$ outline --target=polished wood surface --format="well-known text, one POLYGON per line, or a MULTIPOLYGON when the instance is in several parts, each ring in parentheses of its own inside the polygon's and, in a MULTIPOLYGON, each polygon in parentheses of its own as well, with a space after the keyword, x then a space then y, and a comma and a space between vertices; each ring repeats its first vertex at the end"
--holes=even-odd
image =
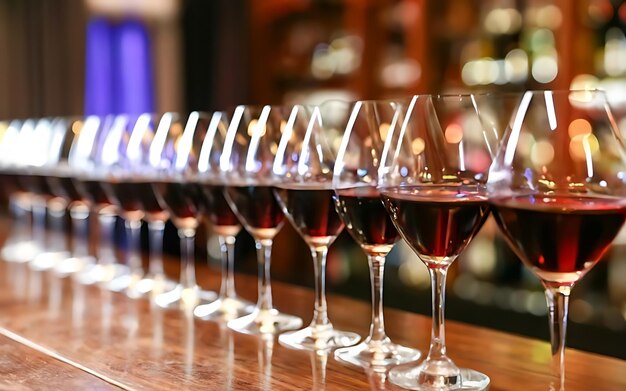
POLYGON ((0 335, 0 390, 17 390, 66 389, 115 390, 119 390, 119 388, 95 376, 73 366, 64 363, 55 358, 6 337, 0 335))
MULTIPOLYGON (((386 382, 384 373, 370 372, 340 364, 330 355, 291 350, 281 346, 275 338, 263 338, 235 333, 218 323, 197 320, 181 311, 156 309, 147 299, 132 300, 122 294, 109 292, 94 286, 87 286, 46 273, 32 271, 27 265, 0 261, 0 334, 39 349, 40 353, 23 347, 11 354, 16 358, 25 357, 30 361, 62 368, 59 372, 65 379, 59 389, 106 389, 106 383, 99 382, 94 376, 123 389, 150 390, 198 389, 209 390, 328 390, 399 389, 386 382)), ((549 390, 550 352, 546 342, 506 334, 455 322, 447 322, 447 339, 450 355, 457 363, 483 372, 491 377, 491 390, 549 390)), ((567 350, 567 390, 626 390, 626 361, 572 350, 567 350)), ((419 315, 388 309, 386 319, 389 335, 396 342, 427 351, 430 331, 430 319, 419 315)), ((335 327, 367 335, 371 307, 365 302, 329 295, 330 315, 335 327)), ((300 316, 308 323, 313 307, 313 293, 309 290, 275 282, 273 287, 275 305, 283 311, 300 316)), ((256 299, 256 277, 237 275, 237 288, 243 298, 256 299)), ((199 284, 210 289, 218 290, 219 272, 198 265, 199 284)), ((26 388, 35 389, 37 369, 26 369, 22 375, 17 372, 10 384, 17 386, 24 382, 26 388)))

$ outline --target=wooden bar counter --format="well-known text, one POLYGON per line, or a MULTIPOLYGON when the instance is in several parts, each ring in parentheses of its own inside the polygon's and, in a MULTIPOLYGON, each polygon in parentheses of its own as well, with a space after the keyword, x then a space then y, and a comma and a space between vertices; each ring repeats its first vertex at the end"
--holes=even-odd
MULTIPOLYGON (((280 345, 276 338, 263 338, 235 333, 222 324, 198 320, 178 310, 163 310, 155 307, 146 299, 132 300, 122 294, 109 292, 94 286, 86 286, 45 273, 32 271, 27 265, 0 261, 0 363, 0 389, 51 389, 70 390, 115 389, 146 390, 398 390, 387 382, 385 373, 371 372, 341 364, 329 354, 290 350, 280 345)), ((548 343, 454 322, 447 322, 447 335, 449 353, 459 366, 470 367, 491 376, 491 390, 549 390, 550 355, 548 343)), ((567 390, 626 390, 626 361, 568 349, 566 356, 567 368, 567 390)), ((386 310, 386 319, 389 335, 396 342, 427 351, 430 331, 430 318, 397 310, 386 310)), ((329 306, 331 318, 337 327, 367 335, 371 311, 368 303, 330 295, 329 306)), ((274 303, 280 310, 303 317, 305 324, 309 321, 313 306, 313 291, 274 282, 274 303)), ((240 296, 250 300, 256 300, 257 281, 254 276, 238 275, 236 281, 240 296)), ((198 270, 200 285, 216 291, 219 286, 219 272, 199 265, 198 270)))

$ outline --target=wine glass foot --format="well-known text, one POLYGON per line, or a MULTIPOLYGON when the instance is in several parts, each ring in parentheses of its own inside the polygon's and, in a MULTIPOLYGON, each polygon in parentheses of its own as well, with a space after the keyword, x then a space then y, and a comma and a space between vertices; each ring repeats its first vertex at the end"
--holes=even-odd
POLYGON ((250 314, 240 318, 229 321, 227 325, 229 328, 240 333, 256 335, 273 334, 275 335, 285 331, 297 329, 302 326, 302 320, 298 317, 281 313, 277 310, 273 308, 268 310, 261 310, 257 308, 250 314))
POLYGON ((41 252, 41 248, 37 245, 35 241, 27 240, 28 241, 23 241, 11 243, 4 246, 0 254, 3 260, 8 262, 19 263, 24 263, 28 262, 32 260, 41 252))
POLYGON ((360 340, 360 336, 356 333, 338 330, 334 329, 331 323, 325 326, 316 326, 312 325, 300 330, 284 333, 279 336, 279 342, 284 346, 298 350, 326 350, 355 345, 360 340))
POLYGON ((162 308, 179 309, 191 312, 197 306, 203 303, 209 303, 213 301, 217 298, 217 294, 214 292, 202 290, 198 285, 185 288, 179 284, 173 289, 155 296, 154 301, 156 305, 162 308))
POLYGON ((153 274, 149 274, 137 282, 135 287, 137 291, 143 295, 149 293, 153 298, 163 293, 172 291, 176 288, 177 282, 168 278, 164 275, 159 274, 155 275, 153 274))
POLYGON ((32 270, 37 271, 45 271, 53 269, 56 265, 61 263, 65 259, 70 258, 70 253, 65 251, 47 251, 37 255, 30 261, 29 266, 32 270))
POLYGON ((75 280, 84 285, 103 284, 106 289, 106 284, 128 274, 129 270, 127 266, 115 263, 107 264, 97 264, 87 265, 85 269, 73 276, 75 280))
POLYGON ((86 268, 96 263, 96 258, 89 256, 83 256, 81 257, 70 257, 62 260, 62 261, 55 265, 53 270, 56 275, 60 277, 65 277, 75 273, 79 273, 86 268))
POLYGON ((425 362, 416 367, 399 366, 390 370, 389 375, 390 382, 401 387, 414 390, 426 390, 430 391, 435 390, 486 390, 489 388, 490 380, 486 375, 471 369, 462 368, 460 369, 455 367, 453 371, 447 371, 447 369, 439 370, 436 365, 425 366, 425 362))
POLYGON ((255 307, 253 303, 247 301, 236 297, 222 297, 224 298, 219 298, 213 302, 197 306, 194 310, 194 316, 195 316, 203 320, 220 321, 227 321, 243 317, 252 313, 255 307))
POLYGON ((418 350, 393 343, 388 339, 380 342, 374 341, 365 341, 355 346, 336 350, 334 354, 336 360, 363 368, 368 368, 373 367, 380 368, 393 366, 418 361, 422 353, 418 350))

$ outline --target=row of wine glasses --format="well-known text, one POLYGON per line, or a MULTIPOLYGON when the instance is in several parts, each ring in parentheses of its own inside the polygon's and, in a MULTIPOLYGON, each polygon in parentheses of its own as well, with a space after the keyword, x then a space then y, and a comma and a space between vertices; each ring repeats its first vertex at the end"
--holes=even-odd
POLYGON ((160 306, 190 309, 199 318, 228 321, 229 328, 249 334, 279 334, 281 344, 295 349, 330 350, 341 361, 364 367, 391 369, 391 382, 412 389, 486 388, 490 378, 474 370, 458 368, 446 353, 444 320, 446 271, 476 235, 491 212, 516 254, 544 282, 550 313, 556 387, 564 388, 564 355, 567 302, 571 288, 600 259, 626 219, 623 143, 604 93, 597 91, 531 91, 520 94, 419 95, 402 99, 351 102, 329 101, 317 106, 239 106, 226 112, 102 117, 44 119, 6 122, 0 145, 0 175, 18 220, 28 216, 22 209, 32 209, 34 238, 5 246, 3 258, 28 261, 37 269, 49 269, 137 297, 148 295, 160 306), (385 257, 401 236, 427 266, 432 279, 433 301, 431 344, 427 357, 419 365, 420 351, 393 343, 385 333, 382 298, 385 257), (368 337, 358 345, 359 335, 333 328, 326 306, 325 271, 327 251, 344 226, 368 257, 372 291, 372 321, 368 337), (273 240, 286 217, 311 250, 315 276, 315 306, 311 324, 301 330, 302 319, 278 311, 272 304, 270 269, 273 240), (194 262, 195 232, 204 215, 209 221, 222 250, 222 281, 219 294, 202 290, 196 283, 194 262), (242 226, 254 237, 258 258, 258 300, 256 306, 236 296, 233 274, 235 238, 242 226), (111 235, 116 213, 124 217, 129 249, 125 263, 115 263, 109 241, 93 258, 88 254, 85 232, 88 213, 97 214, 101 229, 111 235), (181 274, 178 284, 166 279, 161 256, 163 229, 168 218, 176 226, 181 242, 181 274), (64 211, 69 210, 75 235, 70 251, 57 238, 47 247, 42 229, 47 210, 55 232, 59 232, 64 211), (143 219, 148 225, 151 252, 148 274, 143 270, 139 249, 139 229, 143 219))

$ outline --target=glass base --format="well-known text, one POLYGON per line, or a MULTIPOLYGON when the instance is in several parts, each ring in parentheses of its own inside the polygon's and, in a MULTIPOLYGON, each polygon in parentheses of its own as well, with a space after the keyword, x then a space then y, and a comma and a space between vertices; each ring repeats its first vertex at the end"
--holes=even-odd
POLYGON ((81 257, 72 257, 64 259, 60 262, 54 266, 54 272, 57 276, 61 277, 65 277, 72 274, 77 273, 83 270, 91 265, 95 264, 96 260, 94 257, 88 256, 83 256, 81 257))
POLYGON ((278 334, 285 331, 297 329, 301 327, 303 323, 301 318, 295 316, 284 314, 273 308, 269 310, 261 310, 256 308, 252 313, 243 317, 229 321, 227 325, 229 328, 240 333, 256 335, 271 334, 278 334))
POLYGON ((365 341, 355 346, 336 350, 334 354, 335 358, 339 361, 363 368, 375 367, 379 368, 392 366, 412 362, 419 360, 422 353, 418 350, 393 343, 388 338, 383 341, 365 341))
POLYGON ((214 302, 197 306, 194 310, 194 315, 202 320, 221 321, 227 321, 239 318, 251 314, 254 310, 255 307, 253 303, 247 301, 236 297, 226 297, 222 298, 218 298, 214 302))
POLYGON ((389 373, 389 381, 394 384, 404 388, 415 390, 487 390, 489 386, 490 381, 489 377, 479 372, 469 369, 463 368, 459 369, 455 367, 453 371, 448 371, 436 362, 425 362, 416 367, 408 367, 404 366, 393 368, 389 373))
POLYGON ((101 284, 106 284, 128 274, 129 270, 127 266, 120 264, 113 263, 111 264, 97 264, 89 265, 82 271, 74 275, 75 280, 84 285, 101 284))
POLYGON ((333 328, 332 323, 325 326, 316 326, 312 325, 300 330, 284 333, 279 336, 279 342, 283 345, 290 348, 300 350, 323 350, 332 349, 354 345, 360 340, 360 336, 356 333, 337 330, 333 328))
POLYGON ((8 262, 19 263, 23 263, 28 262, 32 260, 41 252, 41 248, 37 245, 36 241, 28 240, 27 241, 23 241, 11 243, 4 246, 0 254, 3 259, 8 262))
POLYGON ((181 309, 187 311, 192 311, 197 306, 204 303, 208 303, 213 301, 217 298, 217 294, 215 292, 202 290, 197 285, 189 288, 184 288, 179 283, 174 289, 158 295, 154 297, 154 301, 157 306, 164 308, 181 309))
POLYGON ((138 292, 144 294, 148 293, 152 296, 155 297, 163 293, 172 291, 176 288, 177 282, 173 280, 169 279, 164 275, 155 275, 149 274, 137 282, 135 287, 138 292))
POLYGON ((64 251, 47 251, 36 255, 29 264, 29 266, 32 270, 39 271, 45 271, 53 269, 56 265, 61 263, 65 259, 69 258, 72 255, 68 252, 64 251))

